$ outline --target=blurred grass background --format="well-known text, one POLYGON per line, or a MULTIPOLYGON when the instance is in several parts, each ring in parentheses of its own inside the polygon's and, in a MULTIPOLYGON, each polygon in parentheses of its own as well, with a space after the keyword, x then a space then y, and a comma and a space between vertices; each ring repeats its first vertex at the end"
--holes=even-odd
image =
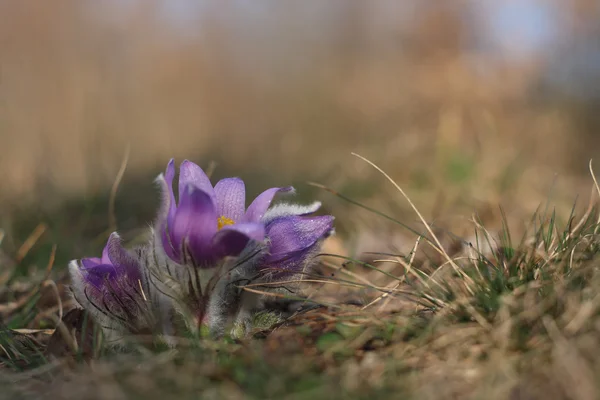
POLYGON ((40 221, 50 226, 43 243, 59 243, 57 258, 60 262, 100 248, 108 222, 108 194, 129 144, 132 151, 117 201, 119 229, 143 228, 152 219, 157 200, 152 180, 171 157, 192 159, 204 167, 216 162, 215 178, 234 174, 246 179, 251 195, 268 186, 295 184, 303 198, 319 197, 336 216, 342 232, 352 233, 367 251, 374 242, 370 229, 382 237, 382 223, 360 213, 346 214, 345 204, 303 183, 315 180, 378 208, 400 214, 408 209, 375 172, 348 154, 354 150, 379 164, 411 194, 428 219, 451 216, 465 221, 475 209, 483 218, 499 224, 497 205, 507 208, 510 220, 521 221, 552 193, 552 200, 570 207, 578 194, 587 200, 589 185, 588 160, 597 155, 600 54, 600 5, 592 0, 566 2, 537 0, 494 2, 350 1, 244 2, 104 0, 100 2, 19 0, 0 3, 0 225, 6 232, 5 247, 17 249, 40 221))

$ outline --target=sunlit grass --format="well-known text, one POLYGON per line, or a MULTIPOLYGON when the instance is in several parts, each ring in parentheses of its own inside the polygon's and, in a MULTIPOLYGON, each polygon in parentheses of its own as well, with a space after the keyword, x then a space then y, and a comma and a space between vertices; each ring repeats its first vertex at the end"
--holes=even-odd
MULTIPOLYGON (((473 234, 468 240, 442 230, 461 244, 451 249, 402 187, 383 174, 419 218, 410 224, 333 189, 316 186, 383 221, 391 221, 413 241, 407 252, 376 253, 369 256, 323 253, 320 266, 305 276, 302 296, 273 295, 279 309, 255 316, 250 337, 240 340, 227 337, 215 342, 200 333, 176 339, 174 348, 144 337, 132 338, 126 351, 89 353, 98 345, 94 327, 77 330, 66 345, 73 361, 65 364, 48 352, 48 337, 36 316, 47 311, 39 302, 52 268, 54 252, 46 253, 47 275, 31 280, 27 290, 14 293, 12 308, 2 314, 3 327, 0 337, 0 359, 16 393, 33 395, 43 382, 53 382, 53 388, 82 394, 83 387, 95 387, 112 394, 134 398, 158 398, 169 395, 185 398, 203 395, 263 398, 348 398, 401 396, 405 398, 433 398, 470 397, 503 398, 520 393, 557 398, 588 399, 597 394, 597 327, 600 322, 599 275, 600 230, 595 187, 586 209, 578 215, 577 207, 556 211, 547 198, 532 215, 520 235, 509 228, 510 210, 500 209, 500 230, 489 230, 475 216, 471 222, 473 234), (539 384, 545 380, 554 382, 550 385, 539 384)), ((19 282, 28 281, 19 271, 29 252, 45 252, 45 248, 35 248, 42 228, 33 229, 28 239, 9 258, 16 262, 5 280, 6 294, 19 282)), ((56 323, 63 310, 56 310, 53 317, 42 320, 56 323)), ((264 293, 266 288, 249 285, 246 290, 264 293)))

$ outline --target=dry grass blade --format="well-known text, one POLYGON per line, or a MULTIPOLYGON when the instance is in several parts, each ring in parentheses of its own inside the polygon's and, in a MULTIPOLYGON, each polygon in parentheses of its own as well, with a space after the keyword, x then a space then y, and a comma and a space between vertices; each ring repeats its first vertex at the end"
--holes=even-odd
POLYGON ((216 171, 217 163, 213 160, 212 159, 209 163, 208 167, 206 168, 205 173, 209 179, 211 178, 214 173, 215 169, 216 171))
MULTIPOLYGON (((600 196, 600 187, 598 183, 597 179, 593 170, 592 161, 593 160, 590 160, 589 165, 590 174, 591 174, 595 187, 599 196, 600 196)), ((598 225, 600 225, 600 214, 597 221, 598 225)))
POLYGON ((45 280, 42 284, 42 287, 45 287, 50 286, 52 289, 56 299, 57 305, 57 310, 59 314, 58 316, 59 320, 62 320, 63 316, 63 308, 62 299, 57 284, 52 280, 47 279, 49 280, 45 280))
POLYGON ((279 293, 275 293, 267 291, 263 291, 251 288, 245 287, 240 287, 240 289, 253 293, 263 295, 265 296, 291 300, 305 301, 325 306, 336 309, 340 309, 343 307, 339 304, 327 303, 313 300, 301 297, 296 297, 283 294, 279 293))
POLYGON ((47 225, 43 223, 39 223, 29 236, 21 246, 16 253, 15 260, 19 263, 22 261, 31 249, 37 242, 45 232, 47 229, 47 225))
POLYGON ((40 333, 48 335, 52 335, 53 334, 55 330, 53 329, 12 329, 11 331, 26 335, 31 334, 35 334, 40 333))
POLYGON ((57 321, 56 328, 48 343, 45 354, 51 358, 57 358, 81 356, 88 360, 97 356, 101 343, 100 329, 94 322, 91 316, 85 311, 81 309, 75 308, 66 313, 63 318, 57 321))
POLYGON ((109 200, 109 208, 108 212, 109 224, 109 231, 112 232, 117 231, 117 223, 115 211, 116 197, 118 189, 126 170, 129 159, 131 146, 128 142, 123 159, 116 177, 111 188, 109 200))
POLYGON ((376 286, 364 276, 360 274, 355 273, 346 269, 343 265, 339 265, 326 261, 321 261, 322 265, 335 271, 343 274, 349 277, 361 282, 366 285, 371 287, 376 286))
POLYGON ((267 287, 271 286, 276 287, 280 287, 287 284, 314 283, 320 283, 324 285, 330 285, 335 286, 356 288, 365 289, 371 289, 383 292, 386 295, 396 291, 397 287, 392 289, 375 285, 368 285, 360 283, 347 281, 342 281, 334 279, 304 279, 271 282, 255 283, 246 284, 238 288, 267 287))
MULTIPOLYGON (((350 153, 353 155, 368 163, 378 171, 390 182, 391 182, 407 201, 413 210, 417 215, 435 242, 437 248, 456 272, 462 275, 466 282, 470 284, 474 284, 473 280, 467 275, 462 270, 451 258, 445 250, 440 241, 416 206, 414 204, 410 198, 398 184, 384 171, 378 166, 364 157, 355 153, 350 153)), ((473 293, 471 288, 467 285, 467 290, 473 293)))
MULTIPOLYGON (((411 257, 409 263, 405 263, 402 259, 398 257, 396 261, 400 263, 404 266, 405 270, 405 275, 411 273, 412 267, 422 236, 419 236, 416 241, 411 252, 411 257)), ((361 309, 364 310, 384 299, 388 297, 390 293, 384 293, 379 296, 368 304, 361 309)), ((399 288, 399 286, 405 281, 403 279, 397 282, 392 282, 385 288, 392 291, 393 291, 399 288)), ((383 310, 390 300, 388 299, 380 306, 379 311, 383 310)))
POLYGON ((51 273, 54 264, 56 253, 57 246, 53 245, 47 266, 45 275, 43 280, 32 289, 30 290, 28 294, 20 298, 16 301, 11 303, 5 304, 0 305, 0 313, 9 313, 15 310, 19 309, 28 303, 34 296, 40 292, 41 288, 48 279, 51 273))

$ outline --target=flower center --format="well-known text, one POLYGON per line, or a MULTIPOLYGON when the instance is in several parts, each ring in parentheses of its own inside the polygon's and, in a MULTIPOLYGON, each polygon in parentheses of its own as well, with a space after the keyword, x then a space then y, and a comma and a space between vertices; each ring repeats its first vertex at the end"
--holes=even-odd
POLYGON ((232 225, 236 223, 231 219, 224 216, 220 216, 217 221, 218 226, 218 230, 221 230, 224 226, 228 225, 232 225))

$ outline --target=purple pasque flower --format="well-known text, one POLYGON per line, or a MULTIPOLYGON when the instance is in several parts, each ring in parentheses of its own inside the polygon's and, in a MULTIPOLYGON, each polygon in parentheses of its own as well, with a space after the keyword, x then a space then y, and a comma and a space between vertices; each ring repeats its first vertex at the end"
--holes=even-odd
POLYGON ((174 159, 170 159, 164 174, 159 175, 157 179, 162 191, 162 203, 157 222, 157 230, 166 255, 175 262, 182 264, 190 262, 195 266, 206 268, 213 267, 221 259, 227 256, 238 256, 250 241, 262 242, 265 237, 265 226, 261 221, 277 192, 289 192, 293 188, 271 188, 260 194, 246 209, 245 204, 245 184, 240 178, 226 178, 221 180, 213 187, 208 177, 199 166, 187 160, 183 161, 180 166, 178 184, 178 200, 176 201, 173 186, 175 171, 174 159))
MULTIPOLYGON (((288 281, 285 286, 286 292, 296 286, 291 280, 295 280, 303 274, 314 260, 324 239, 333 233, 333 225, 334 217, 328 215, 320 216, 307 216, 320 209, 320 203, 316 202, 306 206, 286 203, 278 204, 270 208, 260 220, 264 223, 267 240, 264 246, 265 252, 261 254, 259 259, 255 259, 248 263, 248 267, 237 270, 241 276, 234 276, 228 281, 237 283, 234 285, 222 285, 226 290, 215 296, 209 311, 207 320, 213 334, 218 335, 223 333, 224 322, 232 314, 230 310, 237 310, 234 317, 234 327, 231 333, 234 337, 248 332, 252 325, 252 315, 264 304, 262 295, 238 289, 241 282, 279 282, 288 281), (233 298, 238 300, 233 302, 227 299, 233 298), (229 307, 222 307, 228 304, 234 305, 229 307)), ((281 287, 267 287, 262 290, 273 291, 278 291, 281 287)))
POLYGON ((101 290, 107 282, 111 283, 121 279, 125 279, 136 284, 141 278, 141 268, 139 264, 121 245, 120 239, 117 233, 110 234, 110 236, 100 258, 82 258, 80 271, 87 283, 96 289, 101 290))
POLYGON ((122 247, 120 236, 116 232, 110 235, 101 257, 85 258, 73 261, 68 265, 72 283, 71 287, 75 300, 84 308, 90 312, 103 328, 105 335, 111 338, 120 333, 138 333, 147 332, 153 327, 152 314, 148 301, 148 287, 147 278, 138 260, 128 251, 122 247))
MULTIPOLYGON (((200 324, 206 325, 211 333, 216 336, 223 334, 228 322, 233 318, 233 337, 249 330, 251 326, 252 315, 262 306, 261 295, 240 289, 245 283, 281 281, 293 278, 303 273, 313 260, 323 240, 333 232, 333 216, 319 216, 305 217, 320 207, 319 202, 308 206, 280 204, 269 209, 260 220, 265 224, 266 242, 256 247, 261 249, 259 254, 240 263, 219 281, 210 297, 206 311, 199 320, 200 324)), ((244 260, 247 253, 255 250, 255 246, 250 246, 238 257, 244 260)), ((285 285, 288 290, 293 285, 285 285)), ((262 290, 271 290, 267 287, 262 290)))

